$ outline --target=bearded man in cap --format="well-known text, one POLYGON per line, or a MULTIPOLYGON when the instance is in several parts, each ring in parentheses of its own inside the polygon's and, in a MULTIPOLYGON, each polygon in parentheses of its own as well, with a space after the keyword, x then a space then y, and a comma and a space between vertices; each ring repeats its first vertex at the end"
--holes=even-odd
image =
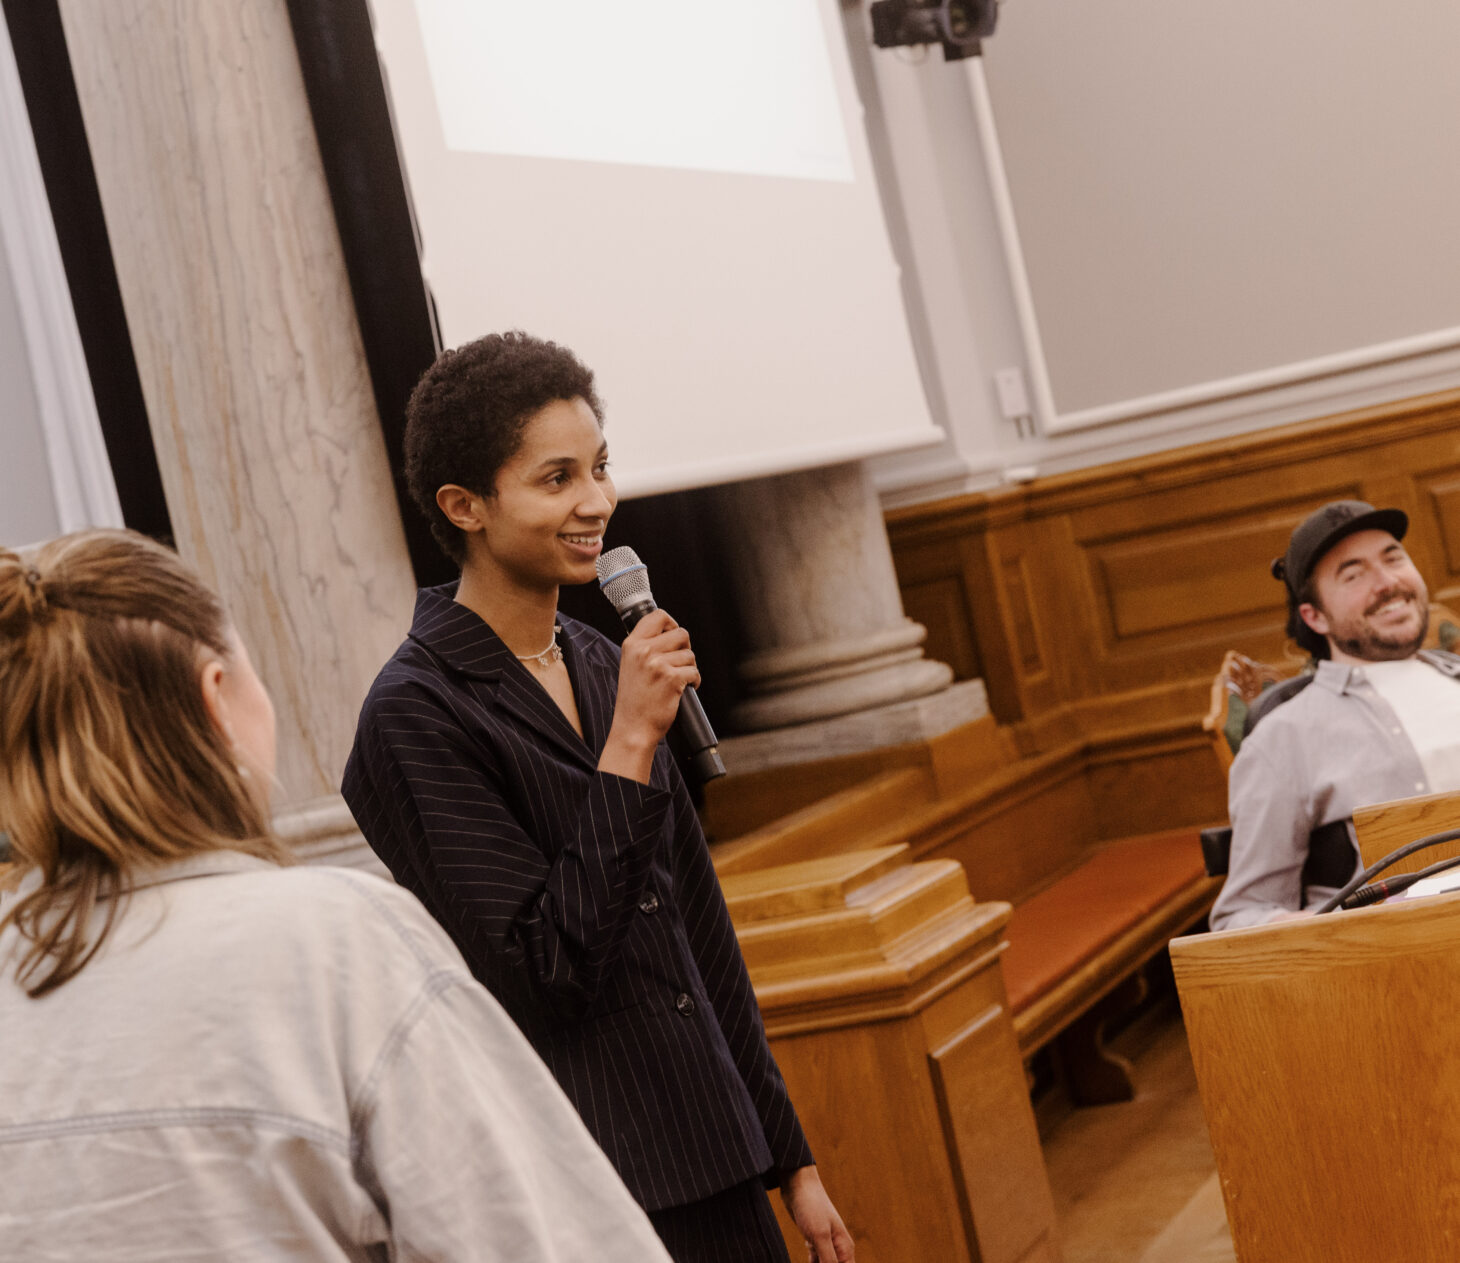
POLYGON ((1402 510, 1376 508, 1358 500, 1324 504, 1293 531, 1286 554, 1272 563, 1273 574, 1286 585, 1289 634, 1317 660, 1313 675, 1277 687, 1289 698, 1272 709, 1257 701, 1229 779, 1229 813, 1233 832, 1228 877, 1210 917, 1213 930, 1270 922, 1320 903, 1357 874, 1359 861, 1351 817, 1358 806, 1460 788, 1460 656, 1422 648, 1429 622, 1428 589, 1402 544, 1409 522, 1402 510))

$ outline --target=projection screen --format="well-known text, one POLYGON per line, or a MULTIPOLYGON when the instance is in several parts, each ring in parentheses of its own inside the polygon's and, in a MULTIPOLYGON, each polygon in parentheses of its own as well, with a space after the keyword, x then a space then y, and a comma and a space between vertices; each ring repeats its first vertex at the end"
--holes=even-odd
POLYGON ((420 235, 421 257, 447 347, 495 330, 521 328, 571 346, 598 373, 616 481, 624 495, 643 495, 834 463, 938 441, 919 377, 845 46, 838 0, 617 0, 371 0, 377 42, 420 235))

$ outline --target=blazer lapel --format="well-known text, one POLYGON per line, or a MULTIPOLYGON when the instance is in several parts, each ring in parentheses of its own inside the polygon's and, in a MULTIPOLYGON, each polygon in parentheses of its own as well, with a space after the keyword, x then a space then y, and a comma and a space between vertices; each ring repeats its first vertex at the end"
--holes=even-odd
POLYGON ((452 584, 420 591, 410 635, 453 670, 486 685, 497 708, 557 748, 566 757, 590 769, 596 768, 597 759, 551 698, 479 615, 454 600, 456 585, 452 584))
MULTIPOLYGON (((513 659, 498 679, 496 701, 500 708, 553 744, 565 755, 591 770, 596 768, 597 760, 585 739, 579 736, 555 702, 522 664, 513 659)), ((585 737, 588 731, 585 722, 585 737)))
POLYGON ((618 679, 618 659, 606 641, 585 625, 574 620, 560 619, 570 650, 570 667, 572 672, 575 696, 585 739, 593 752, 601 751, 606 740, 612 719, 618 679))

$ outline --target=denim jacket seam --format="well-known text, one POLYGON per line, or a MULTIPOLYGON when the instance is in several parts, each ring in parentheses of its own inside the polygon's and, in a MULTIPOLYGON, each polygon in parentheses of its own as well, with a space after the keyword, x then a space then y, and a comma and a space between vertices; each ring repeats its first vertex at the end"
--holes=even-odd
POLYGON ((241 1107, 218 1106, 194 1106, 94 1113, 41 1121, 0 1125, 0 1146, 31 1140, 131 1130, 159 1130, 189 1126, 245 1123, 264 1129, 292 1133, 346 1154, 350 1154, 350 1140, 343 1133, 292 1114, 241 1107))

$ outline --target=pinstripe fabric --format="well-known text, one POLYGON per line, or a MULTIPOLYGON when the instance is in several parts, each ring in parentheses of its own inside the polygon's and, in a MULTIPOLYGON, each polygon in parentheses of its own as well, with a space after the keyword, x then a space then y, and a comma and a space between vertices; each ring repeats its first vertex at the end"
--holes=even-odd
POLYGON ((478 615, 455 603, 447 587, 421 591, 410 636, 379 675, 365 702, 342 790, 364 835, 400 883, 416 894, 452 936, 478 978, 496 994, 548 1065, 637 1199, 649 1210, 692 1203, 766 1171, 786 1172, 813 1161, 769 1048, 731 924, 691 802, 665 745, 659 746, 649 787, 595 770, 608 731, 617 687, 617 648, 592 629, 563 617, 563 646, 584 730, 581 739, 545 692, 478 615))
POLYGON ((650 1213, 649 1220, 675 1263, 790 1263, 784 1238, 763 1186, 752 1180, 693 1204, 650 1213))

